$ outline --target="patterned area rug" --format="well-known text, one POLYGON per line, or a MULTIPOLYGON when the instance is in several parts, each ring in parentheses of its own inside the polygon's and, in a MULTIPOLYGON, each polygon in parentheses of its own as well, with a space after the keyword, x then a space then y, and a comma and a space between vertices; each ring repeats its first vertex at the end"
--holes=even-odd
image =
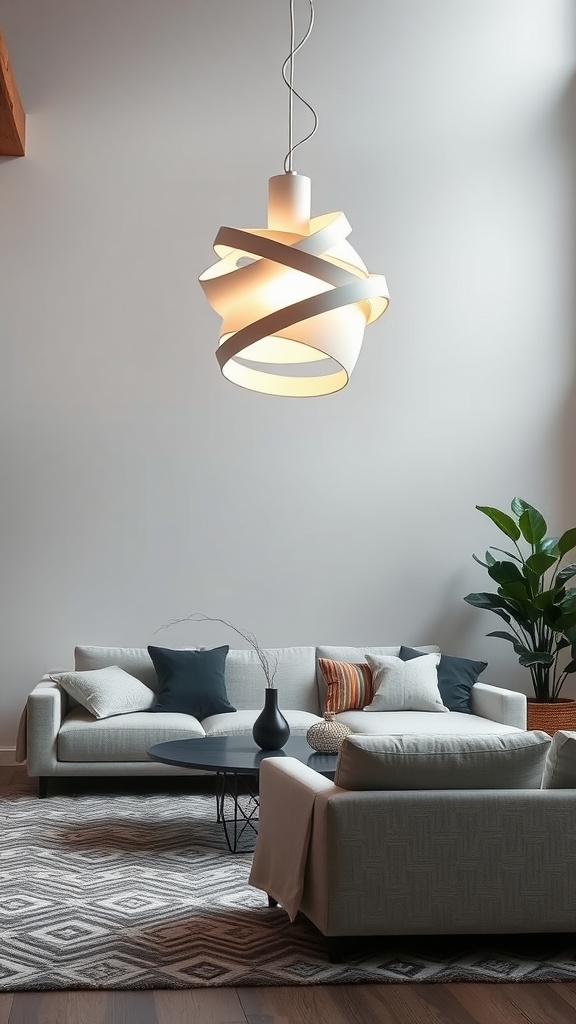
POLYGON ((364 983, 368 982, 529 981, 576 980, 576 950, 570 936, 359 940, 345 964, 329 964, 322 938, 303 917, 291 925, 282 909, 268 909, 264 895, 247 884, 251 854, 230 855, 215 816, 215 798, 178 793, 174 795, 107 795, 57 796, 41 801, 29 796, 0 800, 0 990, 125 989, 364 983))

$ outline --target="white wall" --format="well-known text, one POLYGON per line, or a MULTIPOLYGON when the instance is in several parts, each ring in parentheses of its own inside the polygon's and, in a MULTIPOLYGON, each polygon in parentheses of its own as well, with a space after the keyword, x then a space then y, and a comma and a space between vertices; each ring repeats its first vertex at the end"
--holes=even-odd
POLYGON ((278 70, 288 46, 288 4, 282 0, 0 0, 0 17, 28 117, 28 155, 0 161, 0 567, 0 747, 11 747, 24 698, 43 670, 71 665, 74 643, 127 645, 236 642, 224 629, 193 627, 155 633, 165 621, 200 610, 253 629, 262 644, 440 642, 446 651, 490 660, 485 679, 524 688, 528 682, 505 643, 484 636, 498 621, 463 604, 462 595, 487 583, 470 555, 499 540, 474 504, 507 504, 516 492, 544 509, 555 531, 576 524, 576 490, 573 481, 574 396, 575 64, 574 4, 567 0, 317 0, 317 26, 297 65, 297 84, 319 110, 320 128, 295 165, 313 178, 313 212, 345 211, 354 229, 351 239, 371 270, 386 273, 392 297, 389 312, 369 330, 350 386, 337 396, 293 402, 244 392, 221 379, 214 355, 218 322, 195 280, 212 259, 211 243, 219 224, 263 225, 267 177, 283 169, 287 100, 278 70))

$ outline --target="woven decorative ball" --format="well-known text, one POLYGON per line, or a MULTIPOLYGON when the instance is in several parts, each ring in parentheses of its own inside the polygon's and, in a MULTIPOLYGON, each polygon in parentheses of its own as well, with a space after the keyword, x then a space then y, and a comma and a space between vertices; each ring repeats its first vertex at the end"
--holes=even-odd
POLYGON ((342 723, 336 722, 334 714, 330 712, 324 712, 324 721, 313 724, 307 732, 306 737, 308 744, 315 750, 322 753, 338 753, 343 741, 352 731, 342 723))

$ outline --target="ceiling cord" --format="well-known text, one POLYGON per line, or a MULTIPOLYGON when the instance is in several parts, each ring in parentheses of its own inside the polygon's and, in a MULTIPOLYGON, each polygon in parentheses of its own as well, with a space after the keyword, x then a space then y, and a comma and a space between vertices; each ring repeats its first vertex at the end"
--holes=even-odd
POLYGON ((311 33, 314 22, 314 0, 308 0, 310 8, 310 19, 306 33, 297 45, 295 45, 295 33, 294 0, 289 0, 290 14, 290 52, 282 66, 282 76, 289 90, 288 151, 284 159, 284 172, 293 174, 293 154, 296 149, 310 139, 316 132, 318 125, 318 117, 312 105, 300 95, 294 87, 294 59, 296 54, 308 39, 311 33), (312 114, 314 121, 311 131, 303 138, 294 145, 293 140, 293 115, 294 97, 298 98, 301 102, 312 114))

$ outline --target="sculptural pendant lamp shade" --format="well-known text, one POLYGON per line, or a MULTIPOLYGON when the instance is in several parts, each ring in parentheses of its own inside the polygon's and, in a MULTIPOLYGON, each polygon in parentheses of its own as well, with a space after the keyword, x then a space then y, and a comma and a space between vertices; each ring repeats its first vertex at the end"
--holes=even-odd
POLYGON ((347 239, 352 229, 342 212, 311 218, 311 179, 292 171, 292 152, 315 133, 318 119, 311 106, 293 89, 294 57, 310 34, 314 19, 313 0, 309 0, 310 19, 306 35, 294 46, 294 0, 290 0, 291 50, 281 71, 289 89, 289 148, 284 164, 284 173, 270 178, 268 188, 268 215, 266 229, 220 227, 213 245, 219 260, 200 276, 200 283, 209 302, 222 319, 220 339, 216 354, 224 377, 247 389, 277 396, 312 397, 337 392, 347 384, 360 353, 365 327, 379 317, 387 308, 389 295, 384 277, 370 273, 347 239), (315 121, 311 132, 294 146, 292 142, 293 96, 297 96, 310 110, 315 121))

